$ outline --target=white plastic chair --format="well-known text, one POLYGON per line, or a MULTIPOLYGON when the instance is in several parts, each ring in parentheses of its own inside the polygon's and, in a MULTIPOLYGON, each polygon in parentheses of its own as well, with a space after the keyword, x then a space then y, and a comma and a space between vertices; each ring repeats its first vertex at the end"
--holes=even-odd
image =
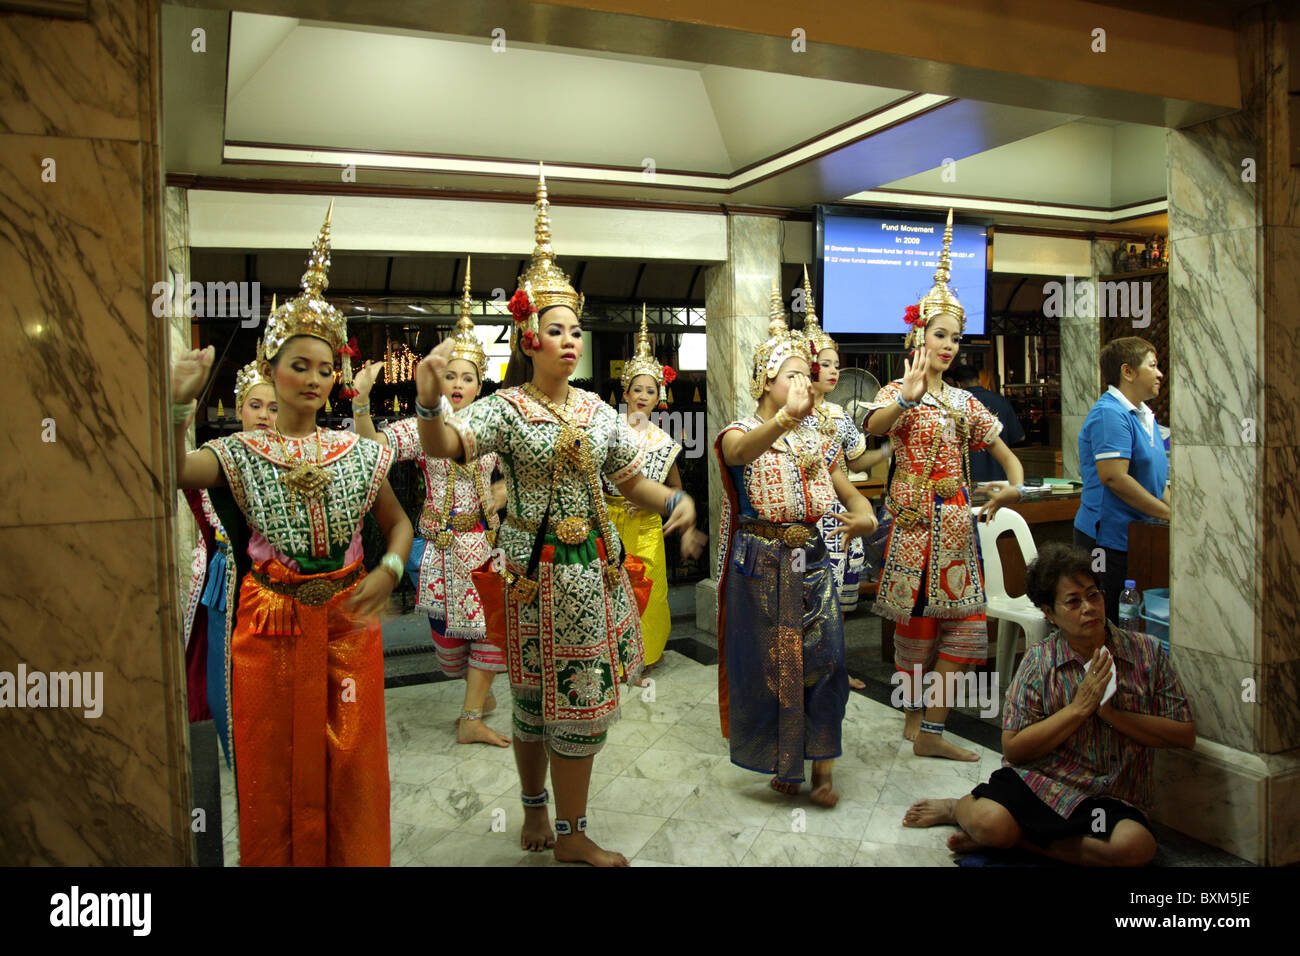
POLYGON ((1028 526, 1023 517, 1010 508, 1002 507, 990 522, 978 522, 979 507, 971 509, 978 531, 983 563, 988 618, 999 620, 997 636, 996 666, 1001 694, 1005 694, 1014 675, 1012 668, 1019 642, 1015 629, 1017 624, 1025 634, 1026 646, 1045 639, 1049 631, 1049 623, 1040 609, 1025 595, 1013 598, 1007 594, 997 539, 1002 532, 1011 531, 1015 536, 1026 566, 1037 556, 1037 550, 1028 526))

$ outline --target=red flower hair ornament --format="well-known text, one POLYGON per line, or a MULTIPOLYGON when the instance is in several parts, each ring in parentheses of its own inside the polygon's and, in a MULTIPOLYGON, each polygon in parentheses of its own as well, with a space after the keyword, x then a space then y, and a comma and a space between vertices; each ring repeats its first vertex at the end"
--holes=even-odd
MULTIPOLYGON (((517 324, 526 323, 536 311, 532 306, 528 294, 522 289, 516 291, 508 303, 508 308, 517 324)), ((540 347, 539 337, 530 329, 524 329, 521 334, 522 346, 536 350, 540 347)))

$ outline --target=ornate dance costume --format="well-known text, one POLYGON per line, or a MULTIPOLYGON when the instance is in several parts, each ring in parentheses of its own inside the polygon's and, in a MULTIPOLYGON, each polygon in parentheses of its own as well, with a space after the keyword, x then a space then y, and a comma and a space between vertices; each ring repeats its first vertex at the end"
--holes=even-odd
POLYGON ((589 757, 602 747, 607 726, 617 718, 619 668, 635 684, 645 663, 639 621, 626 572, 619 561, 621 545, 606 512, 598 474, 619 483, 640 471, 644 455, 636 436, 622 417, 595 394, 570 387, 567 405, 558 407, 530 384, 500 391, 445 419, 459 434, 468 460, 495 452, 506 480, 508 516, 498 536, 511 585, 505 608, 507 660, 514 700, 514 732, 523 741, 549 740, 552 749, 561 756, 589 757))
MULTIPOLYGON (((601 476, 620 483, 640 471, 645 454, 626 420, 598 396, 570 386, 564 405, 559 405, 530 383, 501 390, 444 419, 460 436, 466 462, 495 452, 506 480, 508 516, 496 540, 506 559, 505 638, 512 694, 515 737, 524 742, 547 741, 554 754, 575 758, 592 756, 603 746, 607 727, 617 719, 620 669, 630 684, 637 684, 645 661, 639 619, 617 534, 606 510, 601 476)), ((539 178, 534 253, 510 306, 516 320, 512 333, 512 349, 522 341, 538 342, 538 311, 561 304, 581 316, 583 300, 553 260, 545 179, 539 178)))
MULTIPOLYGON (((246 552, 249 532, 241 512, 227 488, 185 489, 183 493, 193 513, 199 534, 194 551, 184 621, 190 722, 212 719, 228 767, 232 767, 229 728, 229 636, 234 630, 238 582, 250 570, 246 552)), ((235 411, 238 417, 251 388, 260 384, 272 384, 261 377, 256 359, 240 369, 236 376, 235 411)))
MULTIPOLYGON (((727 466, 722 451, 722 438, 732 430, 747 432, 764 424, 756 415, 727 425, 715 442, 726 500, 722 518, 718 569, 719 701, 723 735, 730 738, 731 762, 748 769, 774 774, 785 783, 804 780, 804 761, 838 758, 841 751, 841 727, 849 692, 842 617, 835 591, 833 570, 817 524, 837 499, 825 460, 821 435, 804 423, 790 431, 746 466, 727 466), (804 550, 803 560, 796 560, 795 548, 804 550)), ((790 356, 808 357, 806 339, 786 330, 780 293, 773 289, 771 336, 758 350, 750 392, 761 398, 763 386, 790 356)))
MULTIPOLYGON (((648 604, 641 616, 641 628, 647 666, 659 662, 665 649, 671 626, 671 618, 668 602, 668 572, 662 517, 655 513, 639 509, 624 498, 613 483, 605 479, 604 486, 611 519, 627 552, 640 558, 644 564, 646 576, 652 583, 648 604)), ((666 432, 648 420, 643 427, 636 427, 643 455, 641 474, 653 481, 664 484, 682 448, 666 432)), ((654 379, 660 388, 661 408, 665 407, 664 384, 671 369, 658 364, 652 355, 643 306, 642 328, 638 335, 638 354, 623 367, 622 384, 625 393, 635 378, 644 375, 654 379)))
MULTIPOLYGON (((896 453, 896 466, 885 507, 894 517, 874 611, 896 622, 896 668, 905 671, 930 668, 936 656, 959 663, 983 663, 987 656, 985 599, 977 540, 969 497, 969 451, 985 448, 994 442, 1002 428, 1000 421, 968 392, 945 385, 939 397, 927 392, 915 407, 905 409, 889 431, 896 453)), ((964 323, 964 311, 947 287, 949 249, 951 237, 951 212, 935 286, 921 301, 908 344, 916 348, 924 341, 925 322, 941 311, 964 323)), ((885 384, 871 405, 868 416, 901 400, 901 379, 885 384)))
MULTIPOLYGON (((358 619, 343 606, 366 574, 362 563, 361 522, 374 503, 391 464, 392 450, 354 434, 318 429, 312 436, 287 437, 277 431, 236 433, 204 444, 218 458, 229 489, 252 530, 248 550, 254 568, 240 586, 237 622, 230 642, 232 726, 240 817, 240 849, 242 865, 387 865, 390 859, 389 786, 384 709, 384 673, 380 627, 376 618, 358 619)), ((345 348, 344 317, 320 297, 327 283, 329 219, 327 215, 303 280, 303 293, 269 316, 262 357, 270 362, 288 339, 309 334, 325 341, 337 352, 345 348)), ((350 387, 350 367, 344 359, 344 389, 350 387)))
MULTIPOLYGON (((381 428, 398 461, 415 460, 425 479, 426 496, 407 567, 416 588, 418 609, 430 615, 432 634, 440 667, 450 677, 463 677, 468 667, 500 674, 506 669, 502 649, 488 640, 484 610, 471 573, 488 561, 499 522, 489 494, 493 471, 498 465, 496 455, 487 454, 463 466, 444 459, 431 459, 423 454, 418 432, 418 419, 411 417, 381 428)), ((452 359, 463 359, 474 365, 481 382, 486 358, 471 321, 470 270, 467 265, 463 294, 452 359)))
MULTIPOLYGON (((865 560, 865 551, 861 538, 853 538, 845 544, 842 537, 829 537, 829 532, 842 525, 833 515, 847 513, 847 508, 836 498, 830 511, 821 521, 820 529, 831 558, 841 609, 846 615, 857 608, 861 573, 865 560)), ((848 461, 859 457, 867 452, 865 436, 844 408, 823 398, 806 422, 821 434, 826 444, 827 468, 839 468, 848 474, 848 461)), ((805 266, 803 284, 806 310, 804 329, 815 363, 822 350, 830 349, 838 350, 837 343, 820 328, 809 278, 805 266)))

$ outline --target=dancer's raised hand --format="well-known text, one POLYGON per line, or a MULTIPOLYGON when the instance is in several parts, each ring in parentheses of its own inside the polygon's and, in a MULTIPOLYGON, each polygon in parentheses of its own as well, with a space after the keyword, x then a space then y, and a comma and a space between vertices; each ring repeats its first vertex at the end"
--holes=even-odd
POLYGON ((179 355, 173 362, 171 378, 172 401, 180 405, 199 397, 210 375, 216 348, 209 346, 200 350, 189 350, 179 355))
POLYGON ((930 362, 929 350, 923 346, 912 352, 911 358, 905 358, 905 363, 901 389, 902 398, 907 401, 919 401, 927 389, 927 374, 930 362))
POLYGON ((448 337, 436 346, 416 367, 417 396, 420 404, 431 409, 440 402, 442 395, 442 376, 450 361, 455 342, 452 337, 448 337))
POLYGON ((802 373, 797 373, 791 379, 785 405, 785 411, 795 418, 801 420, 811 414, 813 405, 813 396, 811 382, 808 376, 802 373))
POLYGON ((363 402, 367 399, 376 381, 384 373, 384 363, 371 360, 367 360, 359 371, 353 375, 353 387, 358 393, 356 400, 363 402))

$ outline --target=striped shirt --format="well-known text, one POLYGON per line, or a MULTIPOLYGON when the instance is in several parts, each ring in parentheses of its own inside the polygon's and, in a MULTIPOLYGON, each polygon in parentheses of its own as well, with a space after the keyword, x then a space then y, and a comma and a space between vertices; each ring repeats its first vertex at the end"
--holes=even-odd
MULTIPOLYGON (((1021 765, 1012 765, 1004 758, 1003 765, 1015 770, 1042 801, 1064 819, 1068 817, 1080 803, 1091 797, 1110 797, 1144 810, 1152 804, 1153 750, 1119 732, 1094 712, 1057 748, 1021 765)), ((1108 621, 1106 646, 1116 668, 1117 688, 1111 702, 1117 710, 1190 722, 1192 715, 1185 694, 1159 641, 1145 634, 1122 630, 1108 621)), ((1039 722, 1068 706, 1085 677, 1084 658, 1075 653, 1058 630, 1029 648, 1006 694, 1003 729, 1016 732, 1039 722)))

